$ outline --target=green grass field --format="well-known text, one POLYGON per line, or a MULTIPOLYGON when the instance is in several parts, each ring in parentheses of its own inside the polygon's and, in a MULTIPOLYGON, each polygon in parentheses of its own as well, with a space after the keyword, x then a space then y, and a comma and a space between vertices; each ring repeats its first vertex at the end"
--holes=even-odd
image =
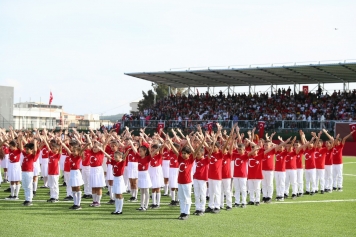
MULTIPOLYGON (((344 161, 344 191, 300 197, 295 200, 287 199, 283 202, 274 202, 257 206, 248 206, 244 209, 236 208, 229 212, 223 211, 219 214, 206 214, 200 217, 192 215, 185 222, 177 219, 180 213, 179 207, 168 207, 169 197, 162 197, 161 209, 142 212, 134 210, 139 207, 139 203, 124 202, 123 215, 113 215, 109 214, 114 210, 114 205, 103 204, 109 200, 108 196, 104 196, 101 208, 89 208, 90 200, 86 199, 82 202, 83 210, 73 211, 68 209, 73 203, 62 201, 52 204, 47 203, 49 189, 38 189, 37 194, 33 201, 34 205, 29 207, 21 206, 24 197, 21 189, 19 201, 8 201, 3 199, 10 194, 2 191, 10 186, 4 183, 0 189, 0 213, 1 219, 0 236, 140 236, 144 235, 155 236, 258 236, 356 236, 355 226, 356 216, 356 158, 346 157, 344 161)), ((60 199, 65 198, 65 188, 60 187, 60 199)), ((191 214, 195 211, 194 205, 192 205, 191 214)), ((129 196, 125 194, 126 201, 129 196)), ((39 186, 43 185, 40 180, 39 186)))

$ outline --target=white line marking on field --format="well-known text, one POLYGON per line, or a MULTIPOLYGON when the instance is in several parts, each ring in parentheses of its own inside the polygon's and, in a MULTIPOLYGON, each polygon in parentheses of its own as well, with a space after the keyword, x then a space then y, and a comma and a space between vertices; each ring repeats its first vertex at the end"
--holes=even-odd
POLYGON ((356 176, 355 174, 344 174, 342 175, 351 176, 356 176))
POLYGON ((312 201, 314 200, 302 201, 295 201, 279 202, 274 202, 270 204, 292 204, 309 203, 322 203, 339 202, 356 202, 356 199, 347 199, 343 200, 318 200, 312 201))
POLYGON ((346 163, 342 163, 345 164, 355 164, 356 162, 344 162, 346 163))

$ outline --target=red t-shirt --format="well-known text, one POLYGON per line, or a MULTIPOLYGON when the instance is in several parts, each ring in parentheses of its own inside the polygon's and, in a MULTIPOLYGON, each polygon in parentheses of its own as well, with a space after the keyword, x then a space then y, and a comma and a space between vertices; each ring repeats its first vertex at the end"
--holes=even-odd
POLYGON ((287 154, 285 160, 285 168, 288 170, 296 170, 297 168, 297 163, 296 165, 297 160, 296 157, 297 155, 295 151, 290 151, 292 152, 287 152, 287 154))
POLYGON ((301 151, 297 154, 296 155, 296 163, 297 169, 303 169, 302 155, 303 155, 302 151, 301 151))
MULTIPOLYGON (((114 153, 109 145, 107 145, 105 149, 105 152, 111 156, 114 154, 114 153)), ((111 164, 111 159, 107 159, 106 164, 108 164, 106 165, 111 164)))
POLYGON ((236 178, 247 178, 247 171, 246 166, 248 163, 248 155, 246 151, 244 154, 240 154, 234 151, 232 159, 234 160, 234 172, 233 177, 236 178))
POLYGON ((194 161, 193 155, 189 155, 189 158, 187 159, 183 159, 180 154, 178 158, 179 167, 178 179, 178 183, 181 184, 188 184, 192 182, 191 172, 194 161))
POLYGON ((341 144, 333 148, 333 164, 342 164, 343 162, 342 153, 344 146, 345 145, 341 144))
POLYGON ((34 166, 33 167, 34 162, 36 162, 39 156, 40 152, 40 150, 39 149, 35 155, 31 154, 26 154, 26 151, 23 151, 22 153, 24 157, 21 168, 23 172, 33 172, 34 166))
POLYGON ((81 160, 82 160, 81 156, 77 156, 71 155, 69 156, 70 164, 70 170, 79 170, 80 168, 81 160))
POLYGON ((18 150, 16 150, 11 151, 10 149, 9 158, 9 162, 12 163, 16 163, 20 161, 21 153, 20 149, 16 149, 18 150))
POLYGON ((305 169, 315 169, 315 148, 311 148, 313 149, 307 149, 304 151, 305 161, 305 169))
POLYGON ((212 153, 210 158, 208 174, 208 178, 210 179, 217 180, 221 180, 222 178, 222 156, 223 156, 221 152, 217 152, 219 153, 212 153))
POLYGON ((265 171, 273 171, 274 169, 274 158, 276 151, 275 153, 275 149, 272 149, 271 151, 264 155, 264 159, 262 161, 262 169, 265 171))
POLYGON ((195 172, 193 176, 193 178, 197 180, 201 180, 208 181, 208 175, 209 159, 205 157, 201 159, 196 159, 196 167, 195 172))
POLYGON ((325 161, 325 165, 332 165, 333 163, 333 148, 329 150, 327 150, 326 155, 325 161))
POLYGON ((158 153, 158 154, 152 157, 151 156, 150 165, 152 167, 157 167, 162 165, 162 155, 158 153))
POLYGON ((86 149, 84 152, 84 159, 82 161, 82 166, 89 166, 90 164, 90 158, 91 154, 90 151, 91 151, 90 149, 86 149))
POLYGON ((325 167, 325 161, 327 150, 327 148, 325 147, 321 148, 317 148, 315 154, 315 164, 317 169, 324 169, 325 167))
POLYGON ((173 151, 170 151, 170 168, 178 168, 179 164, 178 162, 178 158, 176 154, 175 155, 173 151))
POLYGON ((143 158, 140 157, 139 154, 136 154, 136 158, 138 161, 138 171, 147 171, 149 167, 150 159, 151 161, 151 156, 146 156, 143 158))
POLYGON ((163 160, 170 160, 171 158, 170 159, 171 154, 170 151, 165 148, 163 154, 163 160))
POLYGON ((44 147, 42 150, 42 159, 48 159, 49 157, 49 152, 47 148, 48 147, 44 147))
POLYGON ((54 154, 51 152, 49 152, 48 169, 48 175, 59 175, 59 162, 61 155, 62 154, 54 154))
POLYGON ((232 178, 231 173, 231 157, 232 155, 228 153, 227 154, 223 154, 222 167, 222 179, 225 179, 232 178))
POLYGON ((97 167, 102 166, 103 161, 104 157, 104 153, 101 151, 97 151, 99 152, 95 153, 91 150, 89 151, 90 157, 90 166, 93 167, 97 167))
POLYGON ((124 173, 125 163, 127 162, 123 161, 119 162, 120 161, 111 160, 112 167, 113 171, 113 175, 116 177, 122 176, 124 173))
POLYGON ((9 154, 10 152, 10 150, 8 146, 4 145, 3 144, 2 148, 5 154, 9 154))
POLYGON ((264 157, 264 153, 260 153, 256 155, 257 156, 249 157, 248 163, 249 161, 248 168, 248 179, 254 179, 261 180, 263 179, 262 168, 262 161, 264 157))
POLYGON ((64 171, 66 172, 70 172, 71 167, 71 163, 70 158, 69 156, 66 156, 64 164, 64 171))
POLYGON ((277 153, 276 151, 275 160, 275 171, 280 172, 285 172, 285 161, 287 153, 286 151, 278 151, 277 153))
MULTIPOLYGON (((127 162, 138 162, 137 158, 133 150, 130 150, 127 156, 127 162)), ((126 152, 129 148, 128 148, 124 151, 126 152)))

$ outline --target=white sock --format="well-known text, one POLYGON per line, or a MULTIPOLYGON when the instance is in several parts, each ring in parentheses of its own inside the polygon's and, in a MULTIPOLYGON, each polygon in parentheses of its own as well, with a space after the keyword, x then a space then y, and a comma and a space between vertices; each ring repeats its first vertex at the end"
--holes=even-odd
POLYGON ((145 206, 143 206, 147 209, 148 208, 149 200, 149 190, 147 187, 145 190, 145 201, 144 199, 145 206))
POLYGON ((165 184, 164 187, 164 195, 167 195, 168 194, 168 190, 169 188, 168 184, 165 184))
POLYGON ((156 205, 156 193, 152 193, 152 199, 153 205, 156 205))
POLYGON ((76 205, 80 206, 81 202, 81 196, 82 192, 80 191, 78 191, 77 194, 77 204, 76 205))
POLYGON ((74 205, 77 205, 77 194, 76 196, 77 192, 75 191, 72 192, 73 196, 73 199, 74 205))
POLYGON ((122 212, 123 207, 123 203, 124 199, 118 199, 119 206, 118 204, 119 208, 119 210, 117 211, 122 212))
POLYGON ((17 186, 16 184, 15 196, 18 197, 21 185, 22 184, 18 184, 17 186))
POLYGON ((144 207, 145 194, 144 189, 141 189, 141 207, 144 207))
POLYGON ((96 201, 97 199, 97 195, 96 194, 92 194, 93 202, 98 202, 96 201))
POLYGON ((11 196, 15 196, 15 185, 10 185, 11 191, 11 196))
POLYGON ((97 202, 100 204, 101 199, 102 195, 97 195, 97 202))
POLYGON ((45 176, 44 178, 43 176, 44 186, 48 187, 48 176, 45 176))
POLYGON ((175 201, 176 198, 175 193, 176 195, 175 191, 171 191, 171 196, 173 201, 175 201))
POLYGON ((37 187, 38 181, 37 179, 34 183, 33 181, 33 191, 37 191, 37 187))
POLYGON ((112 191, 113 190, 113 186, 109 186, 109 188, 110 200, 114 200, 114 195, 112 191))
POLYGON ((135 197, 134 195, 135 199, 137 199, 138 191, 138 189, 135 189, 135 197))
POLYGON ((134 197, 135 197, 135 195, 136 189, 132 189, 131 192, 131 196, 134 197))
POLYGON ((119 212, 119 200, 121 199, 115 198, 115 209, 116 207, 115 212, 119 212))
POLYGON ((159 192, 157 193, 156 194, 157 202, 156 203, 159 207, 160 205, 161 193, 159 192))
POLYGON ((8 171, 4 172, 4 180, 8 180, 7 172, 8 171))

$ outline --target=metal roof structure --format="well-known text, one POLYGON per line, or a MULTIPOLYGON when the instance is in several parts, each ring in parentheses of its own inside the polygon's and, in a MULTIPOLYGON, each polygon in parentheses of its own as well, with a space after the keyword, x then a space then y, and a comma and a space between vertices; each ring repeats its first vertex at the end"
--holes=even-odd
POLYGON ((212 68, 193 70, 189 69, 183 70, 174 70, 157 72, 124 73, 127 75, 155 83, 160 84, 164 84, 175 88, 192 87, 216 87, 239 86, 289 85, 298 84, 315 84, 342 83, 346 84, 356 82, 356 62, 348 63, 346 61, 332 64, 320 64, 320 63, 305 65, 296 65, 298 64, 276 66, 238 67, 230 66, 224 69, 212 68))

